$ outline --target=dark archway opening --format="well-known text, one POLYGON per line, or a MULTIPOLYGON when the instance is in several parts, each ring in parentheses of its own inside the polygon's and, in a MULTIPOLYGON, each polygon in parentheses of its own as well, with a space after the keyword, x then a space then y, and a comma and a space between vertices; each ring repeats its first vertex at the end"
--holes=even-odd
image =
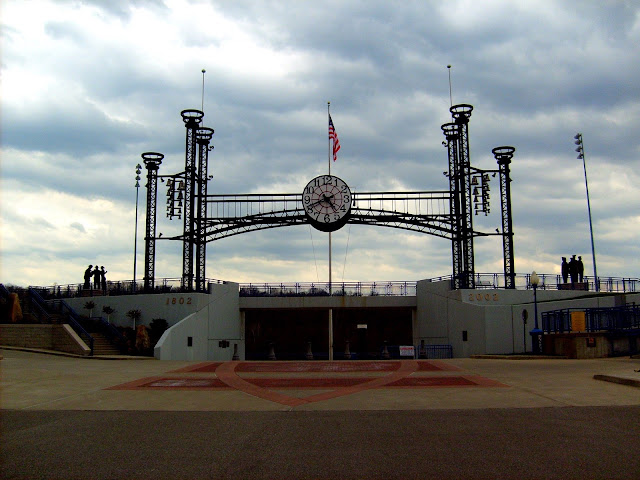
MULTIPOLYGON (((327 360, 329 355, 328 340, 328 309, 322 309, 257 309, 245 311, 245 347, 247 360, 267 360, 271 342, 278 360, 298 360, 305 359, 310 341, 314 360, 327 360)), ((387 342, 391 356, 397 356, 397 345, 412 345, 412 308, 343 308, 333 309, 334 341, 334 359, 338 360, 343 359, 347 340, 353 359, 373 359, 380 358, 384 343, 387 342)))

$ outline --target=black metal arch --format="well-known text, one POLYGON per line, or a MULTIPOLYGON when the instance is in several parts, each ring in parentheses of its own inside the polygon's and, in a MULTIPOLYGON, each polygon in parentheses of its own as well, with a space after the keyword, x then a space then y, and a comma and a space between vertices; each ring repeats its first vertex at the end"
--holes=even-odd
MULTIPOLYGON (((382 226, 426 233, 445 238, 452 238, 451 217, 448 208, 449 192, 352 192, 355 206, 351 210, 347 223, 356 224, 382 226)), ((302 203, 301 194, 278 194, 272 195, 248 194, 246 195, 211 195, 206 199, 211 211, 206 220, 204 229, 200 232, 202 242, 209 242, 247 232, 308 223, 302 203)))
MULTIPOLYGON (((473 167, 470 162, 468 125, 473 106, 465 104, 451 106, 453 122, 442 125, 448 156, 448 171, 443 172, 449 179, 449 191, 389 192, 352 192, 353 204, 347 223, 387 227, 423 233, 452 240, 453 288, 475 288, 475 276, 473 239, 480 236, 501 235, 503 239, 504 268, 506 281, 505 288, 515 288, 513 258, 513 237, 511 211, 509 167, 515 148, 507 146, 492 149, 499 167, 495 170, 484 170, 473 167), (489 173, 500 174, 500 184, 502 219, 502 233, 484 233, 473 229, 473 213, 489 213, 489 173)), ((145 287, 153 289, 155 256, 155 226, 156 196, 155 191, 157 178, 167 179, 167 217, 180 219, 184 215, 184 231, 182 235, 161 239, 183 241, 183 262, 182 287, 186 290, 193 290, 195 269, 195 290, 205 291, 206 243, 249 232, 310 223, 302 206, 302 193, 276 194, 211 195, 207 193, 208 171, 208 152, 214 148, 209 145, 214 130, 201 126, 204 114, 198 110, 183 110, 181 114, 186 130, 185 171, 172 175, 156 175, 160 161, 145 162, 149 170, 147 204, 146 266, 145 287)))

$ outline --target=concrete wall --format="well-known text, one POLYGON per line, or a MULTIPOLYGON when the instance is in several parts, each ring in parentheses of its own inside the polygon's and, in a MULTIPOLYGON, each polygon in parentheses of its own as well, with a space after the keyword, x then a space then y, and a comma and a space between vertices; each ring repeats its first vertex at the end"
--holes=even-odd
POLYGON ((46 324, 44 325, 36 324, 0 324, 0 345, 33 348, 59 351, 81 355, 90 355, 90 348, 78 336, 68 324, 57 325, 46 324))
POLYGON ((156 345, 154 351, 155 357, 161 360, 186 360, 190 361, 221 360, 232 360, 234 344, 238 344, 238 351, 240 358, 244 359, 244 332, 239 309, 239 285, 231 282, 223 284, 212 284, 203 307, 176 323, 166 331, 156 345), (229 341, 229 347, 220 346, 220 341, 229 341))
POLYGON ((202 309, 209 300, 209 295, 202 293, 169 293, 165 294, 150 294, 128 295, 110 297, 106 296, 70 298, 64 300, 79 314, 89 316, 90 311, 84 308, 85 303, 92 301, 97 305, 93 310, 93 316, 103 316, 106 320, 107 316, 102 310, 103 306, 108 306, 116 310, 110 317, 110 322, 115 325, 133 327, 133 322, 126 315, 129 310, 140 310, 142 315, 137 324, 143 324, 149 326, 153 319, 160 318, 164 319, 172 326, 189 315, 202 309))
POLYGON ((360 308, 393 307, 405 307, 416 308, 416 297, 410 296, 327 296, 269 297, 265 296, 263 297, 241 297, 239 300, 239 308, 242 310, 259 309, 299 309, 360 308))
MULTIPOLYGON (((534 314, 535 310, 533 290, 508 290, 500 289, 482 290, 451 290, 449 281, 438 282, 420 281, 417 286, 417 307, 414 328, 414 344, 418 345, 422 339, 427 344, 452 344, 454 357, 467 357, 474 354, 497 354, 520 353, 532 350, 530 332, 534 327, 534 314), (527 323, 523 323, 523 312, 527 312, 527 323)), ((564 291, 537 289, 538 323, 541 328, 541 316, 543 312, 567 308, 581 308, 612 307, 636 302, 640 304, 640 294, 610 294, 594 297, 592 292, 568 290, 564 291)))
MULTIPOLYGON (((89 299, 95 303, 94 315, 102 315, 102 305, 108 305, 117 310, 111 318, 112 324, 132 326, 125 314, 132 309, 139 309, 142 313, 141 323, 148 325, 153 318, 165 318, 172 328, 163 336, 156 348, 156 357, 163 359, 202 360, 231 360, 233 353, 233 345, 237 342, 240 358, 244 360, 244 312, 253 309, 306 309, 402 307, 413 308, 413 343, 418 346, 423 339, 426 344, 452 344, 454 357, 467 357, 474 354, 498 354, 519 353, 532 350, 530 332, 534 325, 533 290, 451 290, 449 281, 435 282, 418 281, 416 297, 365 296, 329 297, 239 297, 239 285, 232 282, 211 286, 210 293, 143 295, 115 297, 76 298, 67 300, 80 313, 89 314, 83 307, 89 299), (526 325, 522 318, 523 311, 527 313, 528 319, 526 325), (220 341, 229 341, 229 348, 222 347, 220 341), (192 337, 192 347, 187 347, 188 337, 192 337)), ((605 294, 593 297, 594 292, 545 290, 538 289, 537 293, 539 327, 542 312, 567 308, 611 307, 640 302, 640 294, 605 294)))

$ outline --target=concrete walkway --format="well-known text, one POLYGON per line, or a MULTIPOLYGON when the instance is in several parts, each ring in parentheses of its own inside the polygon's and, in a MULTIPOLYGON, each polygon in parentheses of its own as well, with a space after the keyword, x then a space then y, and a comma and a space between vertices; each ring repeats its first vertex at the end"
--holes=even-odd
POLYGON ((58 410, 253 411, 295 410, 403 410, 593 406, 640 405, 640 389, 629 385, 599 381, 593 375, 617 379, 629 379, 631 384, 640 379, 640 359, 620 358, 588 360, 545 360, 509 361, 493 359, 456 359, 437 361, 343 362, 196 362, 141 360, 116 361, 79 359, 8 350, 2 350, 4 358, 0 363, 2 396, 0 406, 4 409, 58 410))
POLYGON ((495 359, 457 359, 438 361, 344 362, 167 362, 152 360, 92 360, 4 350, 0 362, 0 479, 174 479, 178 478, 289 479, 392 479, 396 478, 481 479, 638 479, 640 475, 640 388, 593 379, 595 374, 637 380, 640 359, 506 361, 495 359))

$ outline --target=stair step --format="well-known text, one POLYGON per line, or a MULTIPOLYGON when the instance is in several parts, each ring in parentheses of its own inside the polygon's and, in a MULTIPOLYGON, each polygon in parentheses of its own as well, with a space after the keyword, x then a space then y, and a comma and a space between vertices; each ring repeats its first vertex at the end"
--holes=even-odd
POLYGON ((94 339, 94 355, 122 355, 118 348, 113 345, 104 335, 100 333, 95 332, 91 334, 94 339))

